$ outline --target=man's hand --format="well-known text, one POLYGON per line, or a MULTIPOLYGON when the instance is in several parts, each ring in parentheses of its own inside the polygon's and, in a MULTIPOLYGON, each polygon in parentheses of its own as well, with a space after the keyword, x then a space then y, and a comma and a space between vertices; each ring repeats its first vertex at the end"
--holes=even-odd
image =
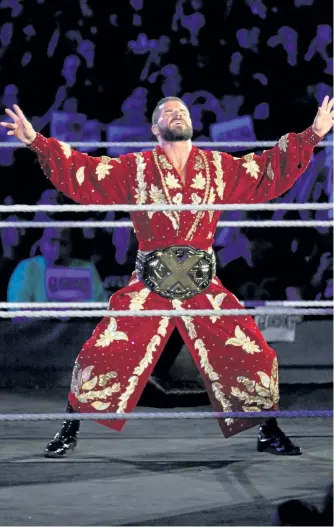
POLYGON ((323 101, 321 107, 319 107, 318 112, 315 118, 314 122, 312 126, 314 132, 321 137, 327 134, 333 126, 334 122, 334 113, 333 109, 334 103, 334 98, 329 101, 329 96, 326 96, 323 101))
POLYGON ((1 122, 0 121, 0 125, 11 130, 7 132, 7 135, 14 136, 18 138, 22 142, 27 145, 29 145, 34 141, 36 137, 36 133, 30 122, 26 119, 22 111, 17 105, 13 105, 14 110, 15 112, 9 109, 5 109, 6 114, 13 120, 13 123, 1 122))

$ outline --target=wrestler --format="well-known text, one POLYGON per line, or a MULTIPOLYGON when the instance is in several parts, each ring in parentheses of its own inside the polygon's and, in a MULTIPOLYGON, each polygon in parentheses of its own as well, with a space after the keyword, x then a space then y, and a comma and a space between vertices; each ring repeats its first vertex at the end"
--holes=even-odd
MULTIPOLYGON (((214 412, 277 410, 279 398, 277 357, 275 351, 268 346, 251 316, 199 317, 186 316, 186 309, 234 309, 243 307, 233 295, 227 291, 215 275, 215 260, 212 246, 214 233, 220 216, 220 211, 186 211, 174 212, 166 210, 159 212, 135 212, 131 214, 139 244, 136 268, 128 286, 115 293, 110 300, 110 315, 98 324, 91 337, 83 346, 75 362, 68 402, 68 412, 101 412, 101 424, 119 431, 124 427, 125 421, 103 421, 104 412, 132 413, 167 341, 175 328, 179 331, 203 378, 214 412), (185 309, 183 317, 112 317, 112 310, 148 310, 185 309)), ((123 155, 118 158, 94 157, 75 151, 66 143, 37 134, 18 106, 5 110, 14 122, 1 124, 36 153, 43 171, 57 189, 77 203, 86 204, 219 204, 264 203, 277 197, 288 190, 308 166, 315 146, 332 127, 334 99, 325 98, 312 125, 302 133, 290 133, 280 138, 276 146, 260 155, 248 154, 240 158, 216 151, 203 151, 192 145, 192 124, 188 109, 178 97, 167 97, 160 101, 153 112, 152 129, 158 140, 157 146, 151 151, 123 155)), ((269 419, 259 426, 257 450, 286 455, 297 455, 302 452, 280 429, 275 419, 269 419)), ((80 421, 67 420, 45 450, 45 457, 62 457, 76 446, 80 421)), ((224 436, 228 437, 259 424, 258 420, 226 419, 218 421, 224 436)))

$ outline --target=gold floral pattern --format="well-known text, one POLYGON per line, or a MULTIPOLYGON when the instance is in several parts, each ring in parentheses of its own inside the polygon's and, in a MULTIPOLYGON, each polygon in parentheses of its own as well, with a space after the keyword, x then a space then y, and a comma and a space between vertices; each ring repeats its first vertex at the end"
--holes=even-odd
POLYGON ((256 161, 253 159, 254 153, 251 153, 244 156, 244 158, 246 162, 241 165, 245 168, 246 168, 246 174, 248 174, 255 179, 258 179, 258 173, 260 172, 260 168, 256 161))
MULTIPOLYGON (((134 370, 132 375, 129 380, 129 383, 124 393, 120 395, 118 407, 116 411, 118 413, 123 413, 127 406, 129 399, 134 392, 139 382, 139 378, 153 361, 154 354, 157 348, 161 342, 161 338, 158 334, 154 334, 146 349, 145 355, 138 365, 134 370)), ((166 318, 168 317, 163 317, 163 320, 160 321, 158 332, 160 331, 160 334, 164 332, 166 325, 166 318)))
POLYGON ((177 193, 174 197, 173 195, 172 202, 175 204, 180 205, 182 203, 182 199, 183 199, 182 193, 177 193))
POLYGON ((160 155, 159 157, 159 161, 163 169, 168 170, 172 170, 173 168, 172 164, 170 163, 169 162, 165 155, 160 155))
MULTIPOLYGON (((206 294, 207 297, 213 308, 219 310, 224 299, 227 295, 226 293, 221 293, 215 296, 210 294, 206 294)), ((221 317, 218 316, 210 316, 210 320, 214 323, 221 317)))
POLYGON ((216 184, 217 192, 218 195, 221 200, 224 196, 224 192, 226 184, 223 180, 224 174, 222 166, 221 156, 219 152, 215 151, 212 152, 213 159, 212 163, 214 163, 216 176, 214 180, 216 184))
MULTIPOLYGON (((191 196, 191 200, 194 205, 198 205, 201 204, 201 198, 198 194, 194 193, 192 193, 191 196)), ((191 211, 190 210, 191 214, 195 214, 198 212, 196 211, 191 211)))
POLYGON ((77 361, 74 367, 71 385, 71 391, 75 396, 79 402, 87 404, 88 402, 95 410, 106 410, 110 405, 112 401, 105 402, 111 395, 120 391, 120 383, 118 382, 106 387, 109 382, 117 377, 117 373, 113 371, 91 377, 94 367, 95 366, 88 366, 82 370, 77 361), (104 387, 106 388, 96 390, 96 386, 104 387))
POLYGON ((101 160, 99 164, 97 165, 96 170, 95 172, 98 177, 98 181, 102 180, 104 179, 107 174, 108 176, 110 171, 113 167, 108 163, 111 161, 111 158, 107 156, 101 156, 101 160))
POLYGON ((109 346, 112 342, 117 341, 123 340, 128 341, 128 337, 125 332, 117 331, 117 323, 116 318, 110 317, 110 321, 107 328, 100 336, 95 345, 97 347, 105 347, 109 346))
MULTIPOLYGON (((160 189, 156 186, 152 184, 149 193, 151 199, 153 203, 158 204, 162 204, 166 203, 165 197, 163 193, 162 189, 160 189)), ((179 229, 178 228, 178 223, 172 212, 168 211, 163 211, 163 214, 170 219, 175 230, 179 229)), ((147 213, 150 219, 151 219, 156 212, 157 211, 151 211, 147 213)))
POLYGON ((158 334, 162 336, 166 336, 169 323, 170 319, 169 317, 162 317, 161 321, 160 321, 158 330, 158 334))
MULTIPOLYGON (((208 202, 209 195, 210 191, 210 183, 211 183, 209 163, 205 154, 203 151, 199 150, 203 163, 205 170, 205 175, 206 183, 204 192, 204 196, 202 202, 204 204, 208 202)), ((204 211, 197 211, 195 217, 191 227, 185 237, 185 240, 190 241, 195 233, 200 222, 204 214, 204 211)))
MULTIPOLYGON (((219 383, 215 381, 212 385, 212 389, 215 397, 220 403, 222 407, 224 412, 228 412, 232 411, 232 405, 223 390, 223 386, 219 383)), ((232 424, 235 420, 232 418, 227 418, 226 417, 225 422, 228 426, 232 424)))
POLYGON ((131 298, 129 306, 130 311, 131 310, 143 310, 145 302, 150 293, 150 291, 148 288, 144 288, 139 291, 134 292, 130 293, 125 293, 131 298))
POLYGON ((204 190, 205 188, 206 180, 203 175, 202 172, 200 172, 196 174, 192 180, 192 184, 189 186, 197 190, 204 190))
POLYGON ((200 364, 204 371, 208 376, 211 382, 217 381, 219 380, 219 376, 214 370, 208 359, 208 352, 202 339, 197 339, 194 344, 194 348, 198 351, 200 359, 200 364))
POLYGON ((72 150, 69 144, 66 143, 62 141, 59 141, 59 143, 66 158, 67 159, 69 159, 70 158, 72 154, 72 150))
POLYGON ((247 353, 252 354, 261 352, 261 350, 255 341, 251 341, 249 337, 244 333, 238 325, 235 328, 235 337, 230 338, 226 340, 225 345, 230 345, 240 347, 247 353))
POLYGON ((244 403, 242 407, 244 411, 261 411, 261 409, 269 409, 279 402, 278 374, 278 368, 277 359, 275 358, 272 365, 271 376, 267 375, 265 372, 261 371, 256 372, 260 380, 260 382, 255 381, 243 376, 237 377, 237 382, 244 385, 245 390, 241 390, 237 387, 231 387, 231 394, 236 397, 244 403))
POLYGON ((273 171, 271 163, 269 161, 269 164, 268 164, 266 173, 268 178, 272 181, 274 178, 274 171, 273 171))
POLYGON ((136 376, 131 376, 129 380, 129 383, 126 389, 123 394, 120 394, 118 407, 116 411, 118 413, 124 413, 125 410, 129 399, 130 397, 134 392, 139 381, 139 378, 136 376))
POLYGON ((197 155, 195 159, 194 170, 196 171, 203 170, 205 167, 202 157, 199 155, 197 155))
POLYGON ((286 152, 287 150, 288 144, 289 134, 286 134, 280 138, 278 142, 278 147, 280 151, 286 152))
MULTIPOLYGON (((157 149, 153 149, 153 158, 156 166, 159 172, 163 188, 163 190, 167 200, 167 203, 171 204, 173 203, 170 195, 168 186, 166 183, 166 176, 161 169, 166 169, 170 170, 174 167, 168 162, 167 158, 163 155, 158 156, 157 149)), ((177 231, 179 230, 180 220, 180 213, 176 211, 167 211, 163 213, 172 221, 173 228, 177 231)))
POLYGON ((179 182, 175 176, 170 172, 168 172, 165 180, 167 185, 170 189, 173 189, 182 188, 179 182))
POLYGON ((84 181, 85 177, 84 175, 85 167, 83 166, 79 168, 76 173, 76 178, 80 186, 81 186, 84 181))
MULTIPOLYGON (((211 187, 209 196, 208 200, 208 204, 213 204, 215 201, 216 195, 214 190, 213 187, 211 187)), ((211 223, 214 213, 214 211, 208 211, 209 216, 209 220, 211 223)))
POLYGON ((145 204, 147 199, 147 184, 145 181, 145 173, 146 163, 144 159, 143 153, 135 153, 137 172, 136 176, 138 185, 135 196, 136 204, 145 204))

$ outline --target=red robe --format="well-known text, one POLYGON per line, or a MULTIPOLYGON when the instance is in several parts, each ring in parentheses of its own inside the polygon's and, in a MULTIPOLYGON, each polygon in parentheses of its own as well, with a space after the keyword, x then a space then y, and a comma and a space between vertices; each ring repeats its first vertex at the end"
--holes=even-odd
MULTIPOLYGON (((106 317, 98 324, 91 337, 84 345, 75 362, 69 400, 74 409, 79 412, 132 412, 173 329, 178 329, 202 376, 214 411, 256 411, 277 409, 279 398, 277 363, 276 353, 268 346, 251 316, 203 317, 191 317, 186 315, 181 317, 106 317)), ((118 158, 94 157, 72 150, 69 145, 52 138, 47 139, 39 134, 30 148, 37 153, 43 171, 57 189, 76 202, 83 204, 185 204, 264 203, 277 197, 288 190, 308 166, 314 146, 321 140, 310 128, 300 134, 291 133, 282 137, 276 146, 260 155, 249 154, 239 159, 222 152, 200 150, 193 145, 188 161, 185 185, 162 149, 159 145, 152 151, 123 155, 118 158)), ((187 211, 175 212, 153 212, 131 212, 140 250, 149 251, 174 245, 189 245, 196 248, 212 251, 213 238, 220 212, 187 211)), ((216 277, 205 291, 188 300, 170 300, 150 291, 134 274, 128 286, 115 293, 110 300, 110 310, 173 309, 233 309, 242 307, 234 295, 227 291, 216 277)), ((224 435, 228 437, 257 424, 254 420, 221 419, 219 423, 224 435)), ((104 425, 120 431, 125 421, 101 421, 104 425)))

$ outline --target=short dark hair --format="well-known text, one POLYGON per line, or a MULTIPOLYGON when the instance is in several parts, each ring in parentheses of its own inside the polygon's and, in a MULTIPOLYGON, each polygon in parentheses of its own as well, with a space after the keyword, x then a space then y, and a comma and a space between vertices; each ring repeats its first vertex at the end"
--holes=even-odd
POLYGON ((169 96, 162 98, 157 104, 152 114, 152 123, 153 125, 157 124, 159 117, 159 110, 160 106, 166 102, 173 101, 178 101, 180 102, 187 108, 186 104, 178 97, 174 96, 169 96))

